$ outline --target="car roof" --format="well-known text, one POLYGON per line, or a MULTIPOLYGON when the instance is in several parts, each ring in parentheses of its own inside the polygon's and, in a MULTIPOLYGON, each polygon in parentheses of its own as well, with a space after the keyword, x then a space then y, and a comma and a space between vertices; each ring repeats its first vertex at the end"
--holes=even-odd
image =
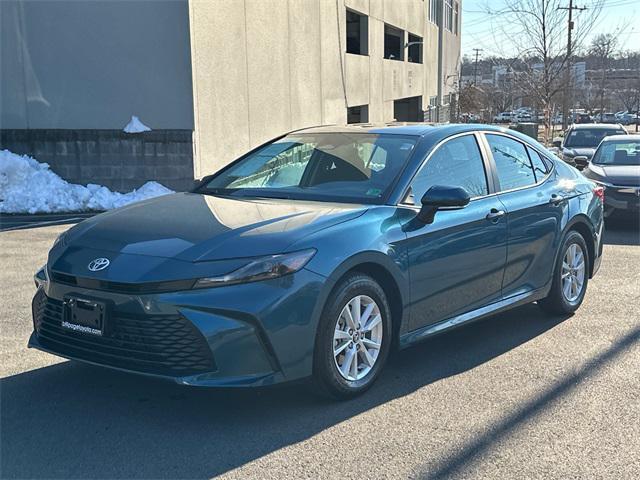
POLYGON ((390 134, 414 136, 431 145, 436 144, 450 136, 463 133, 469 133, 479 131, 487 132, 506 133, 542 151, 547 151, 545 147, 536 140, 518 131, 500 126, 477 123, 451 124, 405 123, 393 123, 391 124, 366 124, 332 125, 306 128, 290 132, 291 134, 302 133, 353 133, 390 134))
POLYGON ((640 134, 634 134, 624 135, 620 134, 622 135, 614 135, 608 136, 603 139, 603 142, 613 141, 617 140, 632 141, 640 141, 640 134))
POLYGON ((315 127, 311 127, 298 130, 291 133, 297 133, 301 132, 308 133, 368 133, 422 136, 432 128, 437 128, 432 125, 424 123, 396 122, 392 123, 372 123, 360 124, 338 125, 328 125, 315 127))
POLYGON ((487 131, 493 131, 514 134, 519 133, 504 127, 485 124, 468 123, 460 124, 446 124, 412 123, 406 123, 396 123, 332 125, 305 128, 291 132, 293 134, 302 132, 307 133, 357 133, 386 134, 408 135, 424 137, 445 137, 453 134, 471 132, 480 130, 487 131))
POLYGON ((575 124, 570 128, 573 129, 612 129, 617 128, 621 130, 625 129, 619 124, 575 124))

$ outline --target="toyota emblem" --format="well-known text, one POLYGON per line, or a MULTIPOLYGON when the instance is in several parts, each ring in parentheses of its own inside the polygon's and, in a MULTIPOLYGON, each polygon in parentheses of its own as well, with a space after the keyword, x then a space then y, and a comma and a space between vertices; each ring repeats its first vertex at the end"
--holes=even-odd
POLYGON ((91 271, 95 272, 103 270, 109 266, 110 262, 110 260, 106 258, 102 257, 101 258, 97 258, 91 261, 88 265, 88 269, 91 271))

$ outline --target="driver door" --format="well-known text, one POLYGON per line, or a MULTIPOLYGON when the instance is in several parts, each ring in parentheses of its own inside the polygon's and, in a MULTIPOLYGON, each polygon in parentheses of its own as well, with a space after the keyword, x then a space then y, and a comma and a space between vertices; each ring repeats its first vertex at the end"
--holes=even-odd
POLYGON ((412 227, 406 228, 406 244, 408 255, 411 295, 410 330, 433 324, 497 301, 501 298, 501 287, 507 252, 507 226, 504 207, 496 195, 490 195, 486 163, 474 134, 466 134, 450 139, 438 147, 427 159, 411 183, 413 209, 418 209, 423 194, 433 185, 459 186, 465 188, 471 196, 471 202, 462 209, 438 211, 432 224, 418 224, 411 222, 412 227))

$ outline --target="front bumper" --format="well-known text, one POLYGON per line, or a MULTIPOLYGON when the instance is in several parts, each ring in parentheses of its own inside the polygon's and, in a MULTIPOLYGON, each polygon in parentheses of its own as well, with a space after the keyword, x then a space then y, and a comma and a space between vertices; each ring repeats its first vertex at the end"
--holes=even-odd
POLYGON ((255 386, 268 385, 306 377, 312 373, 312 356, 319 311, 318 304, 325 278, 303 268, 297 273, 273 280, 207 289, 142 295, 134 295, 86 289, 49 281, 37 290, 33 303, 34 331, 29 341, 30 347, 68 358, 115 369, 169 380, 178 384, 200 386, 255 386), (99 300, 110 305, 101 336, 64 329, 61 325, 64 313, 63 300, 70 296, 99 300))

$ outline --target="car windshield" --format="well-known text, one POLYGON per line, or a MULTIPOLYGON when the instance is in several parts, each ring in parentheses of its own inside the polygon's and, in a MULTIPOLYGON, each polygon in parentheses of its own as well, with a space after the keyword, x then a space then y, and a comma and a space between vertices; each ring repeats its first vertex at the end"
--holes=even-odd
POLYGON ((605 142, 599 147, 594 156, 592 163, 600 165, 640 165, 640 140, 626 141, 620 139, 615 141, 609 141, 605 142))
POLYGON ((382 203, 405 164, 416 144, 416 137, 395 135, 343 132, 336 133, 292 134, 259 148, 217 174, 199 190, 200 192, 241 197, 259 197, 367 203, 382 203))
POLYGON ((624 134, 625 132, 619 129, 577 129, 572 131, 565 142, 565 147, 574 148, 596 148, 605 136, 624 134))

